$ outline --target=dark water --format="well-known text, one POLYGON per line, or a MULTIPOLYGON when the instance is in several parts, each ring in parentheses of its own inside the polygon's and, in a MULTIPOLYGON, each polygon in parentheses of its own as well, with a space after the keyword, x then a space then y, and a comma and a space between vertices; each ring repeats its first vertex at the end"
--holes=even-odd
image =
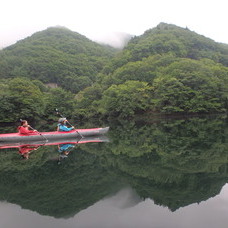
POLYGON ((68 145, 68 155, 59 152, 59 145, 39 145, 29 155, 29 159, 23 159, 16 148, 0 149, 0 227, 7 228, 26 228, 33 227, 58 228, 62 227, 67 228, 83 227, 90 228, 117 228, 139 227, 166 228, 202 228, 227 227, 228 217, 228 145, 227 141, 228 131, 228 123, 225 117, 213 117, 195 118, 176 120, 166 119, 144 123, 127 122, 119 123, 110 123, 111 128, 108 137, 111 142, 91 142, 68 145))

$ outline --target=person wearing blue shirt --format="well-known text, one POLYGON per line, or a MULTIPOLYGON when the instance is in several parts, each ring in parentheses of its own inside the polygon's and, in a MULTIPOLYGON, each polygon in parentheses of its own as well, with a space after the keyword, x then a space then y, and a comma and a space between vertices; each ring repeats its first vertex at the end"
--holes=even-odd
POLYGON ((67 124, 67 119, 65 118, 61 118, 57 121, 59 122, 57 129, 57 131, 64 131, 65 132, 73 130, 74 129, 73 125, 72 127, 67 127, 66 122, 67 124))

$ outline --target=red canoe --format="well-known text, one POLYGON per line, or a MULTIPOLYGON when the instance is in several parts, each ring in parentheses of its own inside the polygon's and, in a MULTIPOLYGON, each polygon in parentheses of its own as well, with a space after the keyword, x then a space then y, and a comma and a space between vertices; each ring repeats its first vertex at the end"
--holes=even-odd
POLYGON ((104 128, 80 129, 74 130, 67 132, 61 132, 57 131, 49 132, 36 132, 29 135, 24 135, 17 133, 0 134, 0 143, 11 142, 15 143, 20 142, 40 141, 58 140, 65 139, 76 138, 89 137, 94 136, 103 135, 107 133, 109 129, 109 126, 104 128))

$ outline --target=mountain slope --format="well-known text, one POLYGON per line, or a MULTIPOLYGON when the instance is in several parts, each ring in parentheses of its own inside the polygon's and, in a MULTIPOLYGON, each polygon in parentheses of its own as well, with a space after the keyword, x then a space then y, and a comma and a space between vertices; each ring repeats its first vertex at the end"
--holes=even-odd
POLYGON ((34 110, 33 106, 36 96, 28 101, 30 108, 23 100, 23 96, 19 93, 17 84, 30 84, 21 77, 29 79, 37 79, 45 83, 56 83, 60 88, 46 92, 39 81, 33 82, 42 92, 44 98, 37 110, 41 117, 46 114, 46 119, 54 106, 59 105, 59 100, 67 110, 76 110, 69 115, 80 117, 119 117, 124 118, 133 117, 139 114, 150 113, 208 113, 227 112, 228 108, 228 45, 214 42, 214 41, 189 30, 172 25, 161 23, 155 28, 148 30, 141 36, 132 38, 122 51, 106 46, 100 45, 79 34, 64 28, 50 28, 44 31, 40 32, 5 49, 0 52, 0 72, 1 86, 3 93, 1 101, 5 109, 0 114, 7 119, 6 112, 13 112, 16 108, 28 116, 34 117, 30 110, 34 110), (20 98, 20 102, 15 102, 15 94, 20 98), (7 80, 16 77, 20 77, 14 80, 7 80), (43 106, 43 111, 38 110, 43 106))
POLYGON ((174 113, 196 113, 223 112, 227 111, 228 105, 228 45, 217 43, 210 39, 189 30, 172 25, 161 23, 156 28, 148 30, 141 36, 132 38, 126 47, 108 64, 104 68, 100 77, 99 85, 102 85, 100 92, 100 96, 94 97, 89 101, 88 96, 99 89, 98 85, 81 92, 78 101, 78 113, 80 108, 88 113, 101 113, 102 115, 123 117, 134 116, 139 113, 151 112, 174 113), (88 111, 89 103, 92 111, 88 111))
POLYGON ((116 50, 110 47, 101 45, 91 41, 84 36, 64 28, 56 27, 58 28, 48 28, 47 30, 36 33, 30 37, 19 42, 0 51, 0 78, 11 78, 21 76, 33 79, 38 79, 45 83, 56 83, 64 88, 72 91, 73 92, 77 92, 94 82, 97 74, 112 57, 115 54, 116 50))
POLYGON ((164 23, 160 23, 157 27, 147 30, 142 36, 137 36, 130 40, 128 44, 120 55, 112 61, 110 68, 106 68, 106 72, 112 71, 117 68, 122 66, 128 62, 132 62, 139 61, 150 56, 158 54, 162 55, 170 53, 176 57, 193 59, 198 60, 203 58, 207 58, 224 65, 228 67, 228 45, 214 42, 214 41, 210 39, 191 31, 187 28, 182 28, 177 26, 164 23))

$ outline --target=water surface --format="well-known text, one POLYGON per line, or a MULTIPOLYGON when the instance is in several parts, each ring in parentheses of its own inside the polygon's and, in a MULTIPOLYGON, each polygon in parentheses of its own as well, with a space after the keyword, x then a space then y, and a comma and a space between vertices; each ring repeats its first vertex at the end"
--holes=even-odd
POLYGON ((48 146, 44 145, 40 146, 30 153, 28 159, 23 159, 17 148, 0 149, 0 210, 1 216, 0 227, 12 228, 43 227, 47 228, 70 227, 91 227, 96 228, 111 227, 170 227, 190 227, 208 228, 213 227, 227 228, 228 196, 228 173, 227 169, 228 159, 228 148, 227 139, 228 133, 227 118, 215 117, 202 118, 197 117, 178 120, 164 119, 156 122, 138 123, 134 122, 110 123, 111 129, 108 135, 110 142, 96 142, 76 144, 68 147, 69 154, 63 157, 59 145, 48 146))

